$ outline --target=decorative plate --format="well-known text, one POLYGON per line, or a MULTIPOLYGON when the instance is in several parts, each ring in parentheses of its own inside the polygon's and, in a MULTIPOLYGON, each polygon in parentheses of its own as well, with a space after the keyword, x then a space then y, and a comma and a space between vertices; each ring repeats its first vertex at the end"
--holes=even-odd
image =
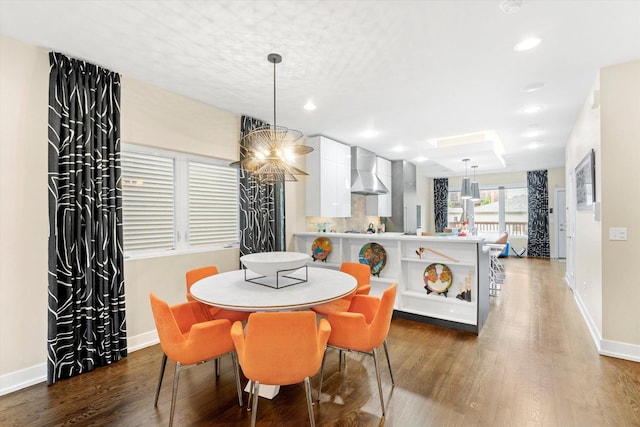
POLYGON ((381 272, 386 264, 387 256, 385 249, 379 244, 372 242, 373 243, 368 243, 362 246, 359 253, 359 262, 362 264, 366 264, 370 266, 371 274, 379 277, 380 272, 381 272))
POLYGON ((311 247, 312 254, 311 255, 314 261, 319 260, 326 262, 326 258, 332 249, 331 241, 325 237, 320 237, 315 239, 311 247))
POLYGON ((432 292, 447 295, 448 290, 452 283, 452 274, 450 268, 446 265, 438 263, 432 263, 424 271, 423 279, 425 284, 425 288, 428 294, 432 292))

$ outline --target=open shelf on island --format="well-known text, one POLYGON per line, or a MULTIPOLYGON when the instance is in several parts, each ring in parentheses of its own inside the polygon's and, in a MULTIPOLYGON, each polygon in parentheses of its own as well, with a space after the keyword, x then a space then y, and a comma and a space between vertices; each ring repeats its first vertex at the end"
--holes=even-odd
POLYGON ((383 247, 386 254, 386 264, 379 272, 381 276, 370 276, 371 295, 379 296, 392 283, 398 283, 398 292, 394 306, 394 315, 428 323, 478 334, 486 321, 489 311, 489 255, 481 250, 485 239, 477 238, 452 239, 445 237, 397 235, 375 235, 343 233, 322 233, 304 232, 295 234, 295 249, 300 252, 309 252, 316 238, 324 237, 330 239, 333 246, 326 263, 317 261, 307 265, 339 269, 342 262, 358 262, 363 247, 368 243, 377 243, 383 247), (437 287, 430 295, 425 291, 425 270, 432 264, 441 264, 450 268, 451 282, 446 293, 437 287), (467 297, 471 300, 457 298, 458 295, 467 297))

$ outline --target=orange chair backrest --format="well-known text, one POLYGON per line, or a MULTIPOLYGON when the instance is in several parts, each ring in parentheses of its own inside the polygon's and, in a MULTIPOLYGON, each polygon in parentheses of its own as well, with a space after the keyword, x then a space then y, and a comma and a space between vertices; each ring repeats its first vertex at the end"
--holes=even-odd
POLYGON ((340 271, 351 275, 356 278, 357 282, 357 288, 355 292, 343 298, 349 300, 356 294, 368 294, 368 290, 370 289, 370 267, 369 265, 352 262, 343 262, 340 267, 340 271), (368 287, 366 292, 360 292, 358 291, 364 288, 364 287, 368 287))
POLYGON ((329 313, 327 318, 333 327, 331 336, 328 343, 339 347, 362 351, 369 351, 382 345, 389 331, 397 289, 397 285, 393 282, 390 287, 385 290, 381 298, 368 295, 356 295, 351 301, 348 312, 341 312, 329 313))
POLYGON ((191 296, 190 289, 193 284, 198 281, 206 277, 218 274, 218 269, 214 266, 207 266, 192 270, 191 270, 186 273, 187 299, 191 301, 195 300, 191 296))
POLYGON ((169 305, 164 301, 158 298, 155 294, 151 293, 150 296, 151 307, 161 346, 166 355, 173 360, 176 360, 176 353, 177 347, 181 346, 185 339, 175 318, 169 305))
POLYGON ((233 344, 230 334, 231 322, 226 319, 208 321, 201 309, 199 302, 185 302, 171 306, 151 293, 150 300, 155 323, 163 352, 171 359, 186 365, 201 362, 233 350, 233 344))
MULTIPOLYGON (((293 384, 303 381, 305 377, 314 375, 319 368, 323 355, 326 342, 331 329, 325 319, 320 320, 327 330, 319 337, 316 315, 310 311, 295 311, 293 312, 263 312, 253 313, 249 316, 244 337, 231 335, 236 345, 242 368, 247 378, 256 380, 266 384, 275 384, 282 385, 293 384), (244 341, 243 346, 236 343, 239 339, 244 341)), ((233 329, 239 331, 236 327, 237 321, 233 329)))
POLYGON ((377 312, 371 324, 371 335, 372 347, 376 347, 381 346, 388 334, 390 328, 390 324, 393 312, 397 288, 396 284, 392 282, 391 286, 384 291, 379 304, 377 312))

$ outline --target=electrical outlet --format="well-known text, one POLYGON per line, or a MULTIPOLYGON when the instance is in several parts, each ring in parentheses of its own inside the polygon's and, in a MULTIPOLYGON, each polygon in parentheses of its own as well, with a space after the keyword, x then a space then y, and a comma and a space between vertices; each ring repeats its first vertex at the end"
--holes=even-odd
POLYGON ((587 283, 585 280, 583 283, 583 289, 586 290, 587 288, 587 283))

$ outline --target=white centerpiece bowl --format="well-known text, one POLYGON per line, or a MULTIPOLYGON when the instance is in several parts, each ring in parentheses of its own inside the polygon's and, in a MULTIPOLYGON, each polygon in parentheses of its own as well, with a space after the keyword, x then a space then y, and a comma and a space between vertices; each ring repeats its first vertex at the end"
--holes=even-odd
POLYGON ((277 251, 273 252, 268 252, 249 254, 240 257, 240 260, 246 268, 258 274, 265 276, 276 276, 278 271, 299 269, 312 259, 310 255, 296 252, 277 251))

